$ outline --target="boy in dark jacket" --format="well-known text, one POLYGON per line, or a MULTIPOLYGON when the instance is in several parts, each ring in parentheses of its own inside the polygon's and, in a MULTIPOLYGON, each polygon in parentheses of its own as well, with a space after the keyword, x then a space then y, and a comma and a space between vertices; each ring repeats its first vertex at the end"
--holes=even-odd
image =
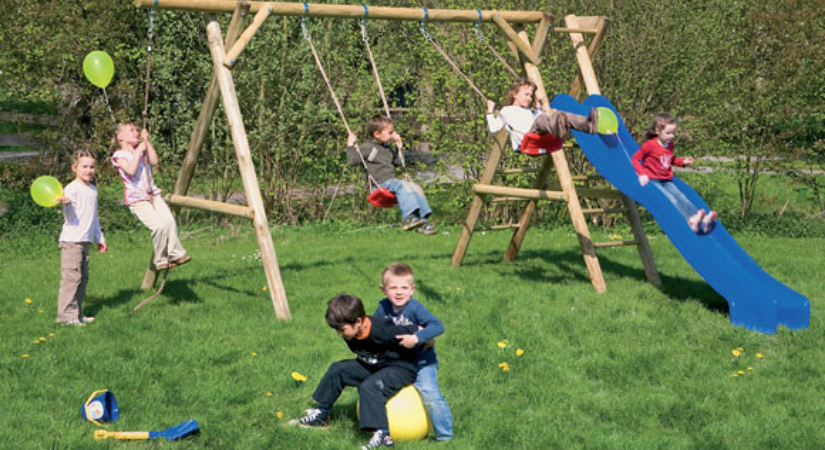
POLYGON ((329 301, 326 316, 327 322, 345 341, 352 352, 356 354, 356 359, 339 361, 330 366, 312 396, 319 408, 307 410, 304 417, 289 422, 293 425, 325 428, 329 426, 330 410, 346 386, 356 386, 359 391, 360 425, 362 430, 375 432, 370 442, 361 448, 366 450, 384 446, 392 448, 393 442, 389 434, 389 427, 386 410, 386 402, 404 387, 413 383, 416 376, 416 351, 400 345, 397 336, 416 333, 418 326, 397 326, 390 319, 366 316, 363 304, 358 297, 341 293, 329 301))
POLYGON ((362 164, 367 172, 368 176, 372 177, 377 185, 373 189, 380 187, 386 188, 395 195, 402 218, 402 228, 406 231, 414 229, 423 234, 432 235, 437 233, 437 229, 433 223, 428 220, 432 211, 420 186, 409 180, 403 180, 395 178, 395 166, 403 164, 401 153, 403 145, 400 135, 395 131, 392 119, 381 115, 376 115, 370 119, 368 128, 369 142, 356 146, 357 138, 355 134, 349 133, 347 143, 347 159, 349 164, 355 165, 362 164), (394 152, 390 147, 391 142, 396 144, 398 152, 394 152))

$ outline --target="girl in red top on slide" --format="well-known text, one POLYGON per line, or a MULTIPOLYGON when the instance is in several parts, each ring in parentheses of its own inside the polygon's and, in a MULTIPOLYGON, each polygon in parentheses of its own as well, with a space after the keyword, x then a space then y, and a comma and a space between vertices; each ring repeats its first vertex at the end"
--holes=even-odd
POLYGON ((686 220, 690 228, 697 233, 709 233, 713 228, 718 214, 714 211, 708 213, 703 209, 697 208, 678 188, 672 181, 673 177, 672 165, 680 167, 692 165, 694 161, 693 157, 678 158, 673 155, 673 141, 677 126, 675 118, 669 113, 659 113, 654 116, 652 123, 645 133, 645 142, 633 156, 632 161, 638 175, 640 184, 644 187, 649 184, 660 190, 677 209, 686 220))

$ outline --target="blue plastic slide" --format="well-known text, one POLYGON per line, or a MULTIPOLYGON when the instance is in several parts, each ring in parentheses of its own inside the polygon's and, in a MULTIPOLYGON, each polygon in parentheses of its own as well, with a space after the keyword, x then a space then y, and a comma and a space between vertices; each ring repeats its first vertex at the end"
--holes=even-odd
MULTIPOLYGON (((649 184, 645 187, 641 186, 629 158, 640 148, 611 103, 604 97, 597 95, 590 96, 583 105, 569 95, 563 94, 552 99, 551 107, 559 110, 586 115, 592 107, 608 107, 616 113, 620 127, 616 135, 594 135, 573 131, 574 136, 587 158, 606 180, 647 209, 685 259, 707 283, 726 299, 729 305, 731 323, 764 333, 774 333, 780 324, 792 329, 807 328, 810 320, 810 304, 807 298, 777 280, 763 270, 737 243, 719 220, 712 232, 706 235, 698 235, 689 228, 685 220, 659 190, 649 184)), ((701 197, 683 181, 674 176, 674 183, 698 207, 711 210, 701 197)))

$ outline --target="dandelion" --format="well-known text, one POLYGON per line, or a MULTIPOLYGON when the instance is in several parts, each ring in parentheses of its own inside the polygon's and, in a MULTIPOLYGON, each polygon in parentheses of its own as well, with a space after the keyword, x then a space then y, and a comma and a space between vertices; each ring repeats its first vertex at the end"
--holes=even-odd
POLYGON ((278 411, 277 413, 276 411, 276 416, 278 419, 282 419, 283 417, 283 413, 282 411, 278 411))
POLYGON ((621 240, 623 239, 621 235, 615 234, 613 234, 610 238, 610 240, 621 240))
POLYGON ((734 378, 735 378, 739 376, 739 374, 735 372, 730 376, 734 378))
POLYGON ((740 375, 742 375, 746 373, 742 370, 739 370, 737 373, 740 375))
POLYGON ((42 336, 40 338, 39 336, 39 341, 42 341, 40 342, 46 341, 46 338, 42 336))
POLYGON ((266 396, 268 397, 272 397, 273 393, 268 391, 267 393, 266 391, 266 396))
POLYGON ((752 371, 753 369, 753 367, 748 367, 747 370, 752 371))
POLYGON ((267 291, 267 286, 262 286, 262 291, 267 291))
POLYGON ((498 341, 497 346, 501 349, 503 349, 507 347, 507 343, 503 341, 499 342, 498 341))
POLYGON ((29 355, 27 354, 23 354, 22 357, 24 359, 29 358, 29 355))
POLYGON ((40 340, 39 339, 35 339, 33 342, 33 344, 37 345, 40 344, 40 340))
POLYGON ((741 352, 741 350, 737 348, 737 349, 732 350, 731 353, 736 357, 740 356, 741 352))
POLYGON ((257 357, 258 356, 257 352, 251 352, 251 356, 253 357, 257 357))
POLYGON ((56 336, 55 335, 54 333, 50 333, 49 332, 48 337, 52 338, 56 336))
POLYGON ((30 298, 26 298, 25 301, 26 304, 30 304, 32 303, 32 299, 30 298))
POLYGON ((291 375, 292 379, 299 383, 307 381, 307 377, 304 375, 298 372, 292 372, 291 375))
POLYGON ((508 363, 507 362, 503 362, 497 365, 499 366, 497 367, 501 368, 502 372, 509 372, 510 368, 508 363))
POLYGON ((516 351, 516 355, 518 356, 522 356, 524 354, 524 350, 522 349, 517 349, 516 351))
POLYGON ((761 353, 756 353, 756 358, 761 360, 763 358, 763 354, 761 353))

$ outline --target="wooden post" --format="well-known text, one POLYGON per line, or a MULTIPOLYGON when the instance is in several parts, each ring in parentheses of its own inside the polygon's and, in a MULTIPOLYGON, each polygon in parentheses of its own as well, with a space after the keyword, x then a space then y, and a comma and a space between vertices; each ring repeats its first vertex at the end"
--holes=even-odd
MULTIPOLYGON (((464 223, 455 249, 451 259, 452 265, 457 266, 461 265, 463 261, 484 202, 483 196, 475 192, 467 218, 464 223)), ((509 134, 506 129, 502 129, 495 137, 495 141, 486 163, 484 171, 479 181, 480 184, 490 184, 494 177, 502 156, 502 149, 509 145, 509 134)))
MULTIPOLYGON (((251 1, 250 6, 250 13, 256 13, 263 8, 272 8, 271 14, 278 16, 299 16, 337 18, 362 18, 364 14, 364 7, 360 5, 344 5, 307 3, 308 12, 304 3, 296 2, 290 3, 251 1)), ((233 12, 237 4, 236 0, 157 0, 156 9, 175 10, 216 14, 233 12)), ((369 20, 422 21, 425 15, 423 8, 412 8, 369 6, 369 20)), ((479 20, 478 10, 427 9, 426 21, 431 22, 455 22, 474 23, 479 20)), ((482 10, 481 22, 493 22, 493 14, 498 14, 509 23, 540 23, 545 13, 538 11, 500 11, 482 10)), ((134 0, 135 7, 148 9, 153 7, 156 0, 134 0)))
POLYGON ((253 223, 260 249, 272 301, 278 319, 287 320, 291 318, 286 295, 282 280, 258 182, 253 163, 231 72, 224 64, 225 47, 221 34, 220 26, 215 16, 206 14, 207 31, 214 72, 217 76, 226 115, 235 148, 245 192, 254 213, 253 223))
POLYGON ((532 48, 527 41, 520 39, 517 33, 498 12, 493 15, 493 20, 507 39, 511 42, 514 43, 530 64, 536 65, 539 64, 532 48))
MULTIPOLYGON (((593 58, 598 51, 609 26, 609 19, 606 17, 597 17, 597 32, 593 37, 587 49, 590 58, 593 58)), ((577 99, 580 95, 582 90, 582 77, 580 73, 578 73, 570 89, 570 95, 577 99)))
POLYGON ((255 16, 252 22, 233 45, 229 46, 227 45, 230 49, 227 53, 224 60, 224 65, 229 68, 233 66, 237 58, 250 41, 252 37, 256 34, 260 27, 270 15, 272 11, 272 6, 268 6, 260 9, 255 16))

